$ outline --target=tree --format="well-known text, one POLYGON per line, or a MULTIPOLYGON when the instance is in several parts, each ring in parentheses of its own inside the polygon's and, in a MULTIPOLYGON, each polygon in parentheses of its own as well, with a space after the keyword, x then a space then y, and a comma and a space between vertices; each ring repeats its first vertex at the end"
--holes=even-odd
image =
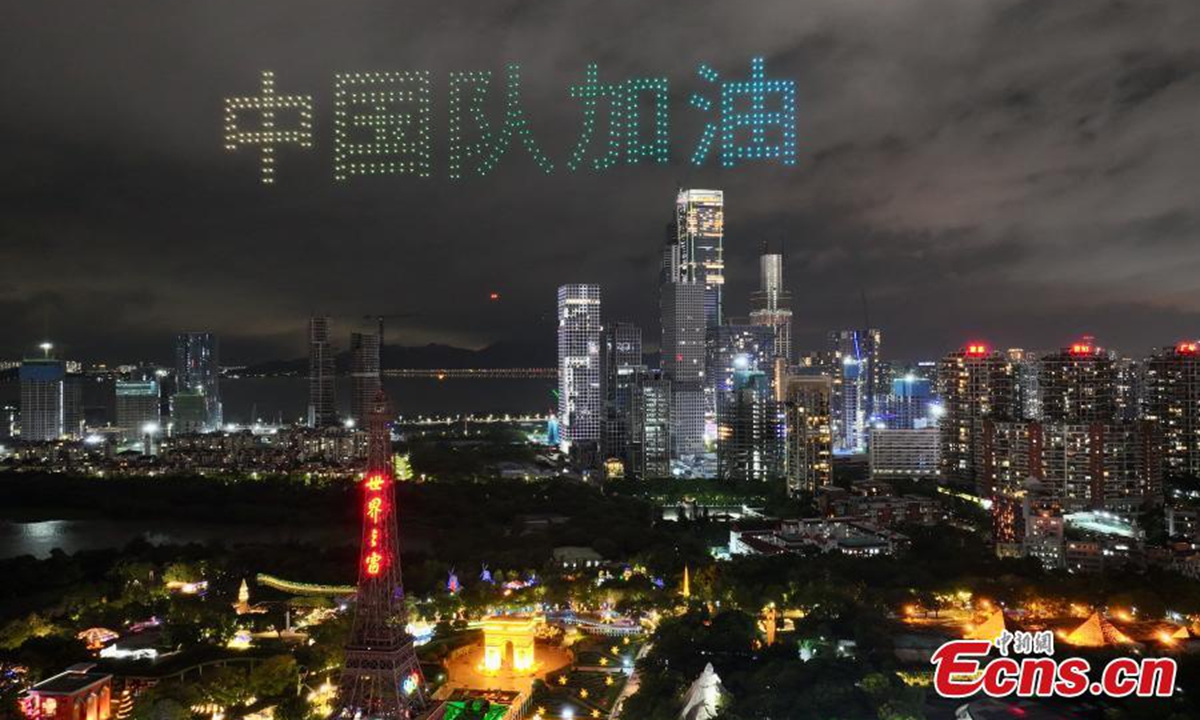
POLYGON ((257 664, 250 672, 249 681, 250 692, 257 697, 271 697, 284 694, 290 690, 293 694, 298 682, 299 675, 297 663, 291 655, 277 655, 257 664))

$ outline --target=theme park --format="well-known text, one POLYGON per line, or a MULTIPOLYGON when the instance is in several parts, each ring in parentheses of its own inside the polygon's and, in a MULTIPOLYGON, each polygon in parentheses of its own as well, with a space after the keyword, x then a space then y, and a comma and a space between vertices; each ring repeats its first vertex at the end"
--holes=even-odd
MULTIPOLYGON (((1177 660, 1179 688, 1196 678, 1195 652, 1200 649, 1200 593, 1186 580, 1151 573, 1134 589, 1123 574, 1047 575, 1036 562, 998 557, 966 527, 980 516, 968 503, 950 503, 942 528, 909 526, 906 547, 892 556, 860 557, 851 551, 786 550, 771 539, 771 522, 724 517, 687 520, 699 504, 730 508, 736 489, 685 492, 676 501, 661 487, 599 495, 581 485, 556 496, 547 485, 512 485, 499 495, 477 494, 491 485, 454 485, 438 500, 438 483, 419 480, 408 454, 397 452, 388 424, 388 400, 379 393, 369 422, 367 460, 341 501, 359 509, 331 523, 348 531, 344 543, 322 546, 127 546, 123 551, 3 561, 4 572, 29 591, 6 590, 5 608, 26 608, 1 628, 6 696, 27 720, 293 720, 391 718, 438 720, 580 720, 584 718, 690 720, 743 717, 935 717, 958 706, 933 694, 931 657, 947 641, 1049 634, 1058 652, 1101 660, 1127 654, 1177 660), (455 546, 455 523, 475 523, 486 534, 486 517, 507 516, 497 531, 514 547, 551 540, 534 565, 493 545, 455 546), (425 512, 449 531, 436 537, 440 561, 406 548, 406 528, 425 512), (737 543, 764 550, 731 554, 737 543), (83 590, 63 590, 63 581, 83 583, 83 590)), ((1087 717, 1098 711, 1109 717, 1144 717, 1129 708, 1179 706, 1178 697, 1167 700, 1046 702, 1022 699, 971 701, 976 712, 1030 713, 1032 717, 1087 717)), ((273 518, 266 494, 259 496, 262 522, 273 518)), ((265 492, 233 484, 226 492, 265 492)), ((747 496, 745 505, 770 498, 747 496)))

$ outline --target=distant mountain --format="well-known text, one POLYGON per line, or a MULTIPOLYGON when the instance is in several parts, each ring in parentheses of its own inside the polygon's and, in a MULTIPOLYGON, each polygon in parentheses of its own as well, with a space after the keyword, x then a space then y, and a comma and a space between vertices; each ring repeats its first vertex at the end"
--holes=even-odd
MULTIPOLYGON (((440 344, 430 344, 423 346, 412 346, 388 345, 384 347, 381 359, 382 369, 480 368, 553 367, 556 361, 551 348, 533 347, 500 342, 475 350, 440 344)), ((248 366, 239 372, 244 376, 303 375, 308 373, 308 358, 267 361, 248 366)), ((349 372, 350 363, 350 351, 343 351, 336 356, 336 366, 339 373, 349 372)))

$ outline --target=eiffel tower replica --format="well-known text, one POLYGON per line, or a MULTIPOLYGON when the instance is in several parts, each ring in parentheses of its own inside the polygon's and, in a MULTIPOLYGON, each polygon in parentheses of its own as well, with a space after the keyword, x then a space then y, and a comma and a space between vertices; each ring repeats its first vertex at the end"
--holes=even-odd
POLYGON ((373 401, 368 424, 369 438, 367 470, 362 481, 363 523, 355 614, 352 634, 345 648, 345 662, 331 720, 414 720, 428 707, 426 686, 414 648, 413 638, 406 631, 407 620, 399 554, 394 482, 392 475, 390 433, 387 425, 389 402, 381 389, 373 401))

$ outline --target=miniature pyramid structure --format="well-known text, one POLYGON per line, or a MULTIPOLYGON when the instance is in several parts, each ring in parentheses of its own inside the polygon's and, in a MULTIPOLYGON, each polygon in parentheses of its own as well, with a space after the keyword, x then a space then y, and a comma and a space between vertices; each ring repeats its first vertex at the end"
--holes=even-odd
POLYGON ((992 641, 996 639, 1006 628, 1005 620, 1003 610, 997 608, 984 622, 976 626, 965 634, 964 639, 973 640, 983 640, 992 641))
POLYGON ((1064 640, 1070 644, 1083 647, 1100 647, 1108 645, 1127 644, 1135 644, 1133 640, 1115 627, 1097 611, 1096 611, 1083 623, 1065 636, 1064 640))

